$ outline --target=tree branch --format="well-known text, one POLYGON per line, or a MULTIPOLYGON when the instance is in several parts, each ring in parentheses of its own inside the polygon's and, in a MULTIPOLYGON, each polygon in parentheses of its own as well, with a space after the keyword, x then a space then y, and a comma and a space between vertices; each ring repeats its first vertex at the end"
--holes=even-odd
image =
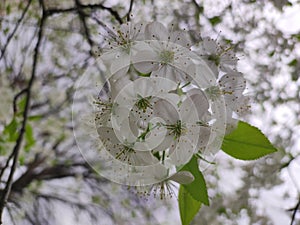
POLYGON ((17 112, 17 102, 18 98, 22 96, 23 94, 27 94, 28 90, 28 88, 26 88, 22 90, 17 94, 16 94, 13 100, 13 109, 15 115, 17 112))
MULTIPOLYGON (((80 4, 80 8, 83 9, 102 9, 108 11, 121 25, 123 22, 123 21, 121 17, 118 12, 109 7, 107 7, 101 4, 80 4)), ((54 14, 70 12, 76 12, 77 10, 77 8, 75 7, 71 8, 63 9, 49 9, 45 11, 46 15, 49 16, 53 15, 54 14)))
POLYGON ((82 6, 83 6, 79 0, 75 0, 76 8, 77 6, 77 11, 79 15, 79 18, 83 26, 85 35, 89 44, 91 47, 92 49, 93 43, 93 42, 91 38, 90 34, 86 21, 85 17, 87 16, 86 13, 84 13, 82 6))
POLYGON ((300 204, 300 197, 298 201, 298 202, 293 210, 293 212, 290 225, 293 225, 294 224, 297 212, 299 210, 300 204))
POLYGON ((35 79, 36 73, 37 61, 39 53, 39 49, 41 42, 41 41, 43 34, 43 28, 46 18, 44 14, 44 7, 42 2, 41 1, 42 9, 42 15, 39 26, 39 30, 37 42, 34 51, 33 59, 33 63, 31 75, 28 85, 26 93, 26 97, 25 108, 23 114, 23 119, 20 131, 15 145, 13 151, 13 162, 11 167, 10 170, 9 176, 2 194, 0 201, 0 224, 2 224, 2 216, 4 208, 7 202, 7 200, 10 194, 14 175, 18 162, 19 153, 21 148, 21 143, 22 143, 28 116, 29 112, 30 105, 31 89, 35 79))

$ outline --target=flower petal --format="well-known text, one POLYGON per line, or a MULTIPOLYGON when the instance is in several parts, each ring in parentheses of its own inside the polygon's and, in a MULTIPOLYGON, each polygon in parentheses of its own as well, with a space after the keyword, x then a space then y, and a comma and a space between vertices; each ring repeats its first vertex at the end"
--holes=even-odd
POLYGON ((172 104, 164 99, 160 99, 154 104, 153 109, 154 115, 159 117, 163 119, 167 124, 175 124, 179 117, 177 110, 177 105, 172 104))
POLYGON ((193 174, 188 171, 180 171, 178 172, 169 178, 169 180, 170 180, 174 181, 180 184, 188 184, 194 181, 195 178, 194 178, 193 174))
POLYGON ((147 50, 143 50, 145 51, 140 51, 136 54, 132 56, 132 62, 135 69, 142 73, 147 74, 158 69, 158 65, 159 57, 157 53, 153 51, 147 50))
POLYGON ((145 28, 145 36, 146 40, 154 40, 167 41, 168 39, 168 30, 166 29, 164 25, 158 22, 152 22, 148 24, 147 24, 145 28))

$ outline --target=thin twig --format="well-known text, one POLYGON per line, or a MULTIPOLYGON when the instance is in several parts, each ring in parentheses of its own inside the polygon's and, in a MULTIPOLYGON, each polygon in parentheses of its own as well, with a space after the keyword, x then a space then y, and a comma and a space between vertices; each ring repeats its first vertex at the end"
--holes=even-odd
POLYGON ((10 219, 13 224, 14 225, 16 225, 16 223, 13 216, 10 208, 8 207, 7 206, 9 217, 10 215, 10 219))
POLYGON ((0 175, 0 181, 2 177, 4 173, 4 172, 8 167, 10 162, 14 155, 14 152, 12 152, 9 156, 7 160, 6 159, 6 164, 4 166, 1 170, 0 175))
MULTIPOLYGON (((122 19, 118 12, 113 9, 109 7, 107 7, 101 4, 80 4, 80 8, 83 9, 102 9, 107 11, 121 24, 123 23, 122 19)), ((70 12, 76 12, 77 10, 77 8, 75 7, 71 8, 63 9, 49 9, 45 11, 46 15, 49 16, 55 14, 70 12)))
POLYGON ((134 1, 135 0, 131 0, 130 3, 129 9, 127 15, 127 21, 130 21, 131 13, 134 1))
POLYGON ((82 6, 83 6, 79 0, 75 0, 76 8, 77 6, 77 11, 79 15, 79 18, 82 24, 84 29, 84 33, 88 42, 92 49, 93 43, 93 42, 91 38, 91 37, 86 21, 85 17, 87 16, 84 12, 82 8, 82 6))
POLYGON ((16 32, 18 28, 25 16, 32 1, 33 0, 29 0, 21 16, 18 20, 15 27, 14 28, 14 29, 10 35, 8 37, 5 45, 4 46, 1 50, 0 61, 4 55, 8 45, 16 32))
POLYGON ((15 115, 17 112, 17 102, 18 98, 22 96, 23 94, 27 94, 28 90, 28 88, 26 88, 22 90, 17 94, 16 94, 13 100, 13 109, 15 115))
POLYGON ((31 90, 36 74, 37 61, 39 52, 39 48, 41 43, 41 41, 43 34, 43 28, 46 18, 44 14, 44 7, 42 1, 41 4, 43 9, 42 13, 42 17, 40 21, 38 37, 36 45, 34 51, 33 59, 33 63, 31 75, 28 85, 24 112, 23 113, 23 119, 19 135, 13 150, 13 162, 11 167, 9 176, 2 194, 0 201, 0 224, 2 224, 2 216, 4 208, 7 202, 7 200, 10 194, 13 181, 13 178, 18 162, 19 153, 21 148, 21 145, 25 131, 25 129, 29 112, 30 104, 31 90))
POLYGON ((298 201, 298 202, 294 209, 293 208, 293 212, 290 225, 294 225, 293 224, 295 221, 296 215, 298 210, 300 206, 300 197, 298 201))

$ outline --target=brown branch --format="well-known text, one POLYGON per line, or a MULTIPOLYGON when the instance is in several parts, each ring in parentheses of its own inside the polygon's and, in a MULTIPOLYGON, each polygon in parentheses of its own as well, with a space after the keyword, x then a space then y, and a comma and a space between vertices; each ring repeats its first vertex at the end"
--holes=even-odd
POLYGON ((36 73, 37 62, 41 41, 43 34, 43 28, 46 18, 44 14, 44 7, 42 1, 41 4, 43 9, 42 14, 42 15, 39 26, 39 30, 37 42, 34 50, 33 61, 31 76, 28 84, 26 97, 25 108, 23 114, 23 119, 20 131, 13 150, 13 161, 7 181, 0 200, 0 224, 2 224, 2 216, 4 208, 7 202, 7 200, 10 194, 13 181, 13 178, 18 162, 19 153, 21 148, 21 144, 23 140, 23 137, 25 133, 25 129, 29 112, 30 105, 31 89, 33 85, 35 79, 36 73))
POLYGON ((21 16, 18 20, 15 27, 14 28, 14 29, 10 35, 8 37, 5 45, 4 46, 1 50, 1 54, 0 59, 1 60, 4 55, 8 45, 16 32, 18 28, 25 16, 32 1, 33 0, 29 0, 21 16))

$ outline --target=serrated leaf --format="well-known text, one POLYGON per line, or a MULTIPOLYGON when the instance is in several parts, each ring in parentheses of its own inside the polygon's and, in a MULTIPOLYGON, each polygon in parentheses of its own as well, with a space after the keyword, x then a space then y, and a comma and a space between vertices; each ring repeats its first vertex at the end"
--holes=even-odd
POLYGON ((276 149, 259 129, 245 122, 239 121, 237 128, 231 133, 225 136, 223 142, 222 146, 222 150, 229 155, 237 159, 246 160, 253 160, 257 159, 266 155, 277 151, 276 149))
POLYGON ((185 188, 191 195, 194 199, 203 203, 206 205, 209 205, 209 202, 207 190, 205 180, 202 174, 199 169, 198 164, 197 158, 194 155, 189 162, 180 170, 183 171, 188 171, 192 173, 195 179, 194 180, 192 183, 183 185, 185 188))
POLYGON ((184 186, 180 185, 178 197, 178 201, 180 214, 182 225, 189 225, 195 216, 198 212, 201 206, 201 202, 198 201, 193 198, 185 188, 184 186))

